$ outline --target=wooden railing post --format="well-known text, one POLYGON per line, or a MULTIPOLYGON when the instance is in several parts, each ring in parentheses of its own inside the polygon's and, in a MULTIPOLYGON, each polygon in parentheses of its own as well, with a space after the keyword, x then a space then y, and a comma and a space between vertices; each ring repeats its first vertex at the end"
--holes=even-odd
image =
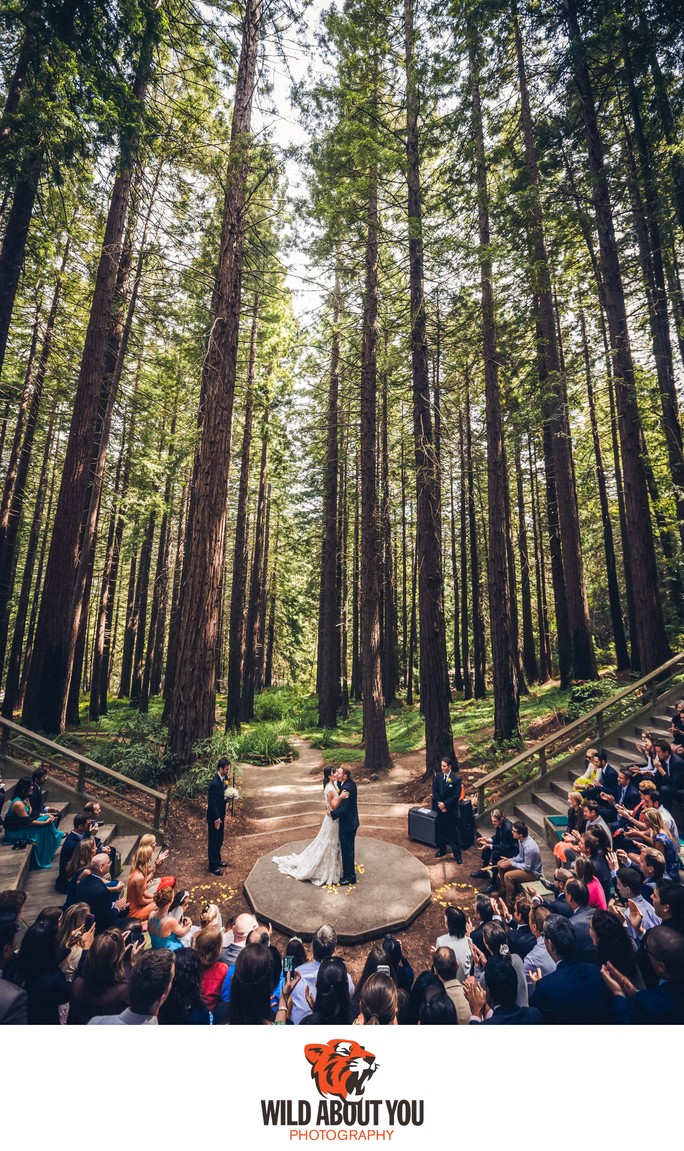
POLYGON ((485 790, 484 786, 480 786, 477 790, 477 809, 478 815, 483 815, 485 808, 485 790))
POLYGON ((598 740, 603 740, 605 734, 604 715, 602 708, 597 715, 596 731, 598 740))
POLYGON ((154 824, 155 830, 159 830, 161 822, 161 798, 155 799, 154 818, 154 824))
POLYGON ((7 755, 7 749, 9 741, 9 729, 3 724, 0 730, 0 755, 5 756, 7 755))
POLYGON ((540 777, 544 777, 547 773, 547 758, 546 749, 543 745, 539 750, 539 765, 540 777))
POLYGON ((171 799, 172 785, 167 788, 163 822, 164 831, 166 828, 168 823, 170 804, 171 799))
POLYGON ((77 789, 80 794, 85 795, 86 787, 86 764, 80 761, 79 762, 77 789))

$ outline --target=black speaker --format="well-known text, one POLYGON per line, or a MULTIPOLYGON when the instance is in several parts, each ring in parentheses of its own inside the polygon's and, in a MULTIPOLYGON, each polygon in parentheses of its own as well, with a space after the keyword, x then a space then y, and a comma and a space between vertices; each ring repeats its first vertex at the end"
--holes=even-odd
POLYGON ((458 815, 458 825, 462 849, 466 850, 472 846, 475 840, 476 828, 472 804, 470 800, 466 799, 459 802, 458 815))
POLYGON ((412 840, 433 847, 437 845, 436 829, 437 813, 428 808, 415 806, 408 811, 408 837, 412 840))

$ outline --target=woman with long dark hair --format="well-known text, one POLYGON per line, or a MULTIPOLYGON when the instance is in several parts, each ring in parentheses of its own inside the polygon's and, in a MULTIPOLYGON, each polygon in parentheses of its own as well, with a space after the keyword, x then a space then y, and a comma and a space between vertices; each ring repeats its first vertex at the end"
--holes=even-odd
POLYGON ((307 986, 305 994, 312 1013, 301 1020, 301 1025, 315 1025, 319 1024, 347 1026, 352 1023, 357 1014, 350 1000, 347 969, 343 960, 338 957, 323 959, 318 970, 316 981, 315 998, 307 986))
POLYGON ((31 869, 45 869, 50 868, 55 852, 65 837, 65 833, 58 831, 55 825, 55 816, 47 812, 35 814, 32 810, 31 801, 32 780, 27 777, 22 777, 15 786, 7 813, 4 818, 5 833, 3 842, 12 844, 18 847, 33 844, 33 850, 31 856, 31 869))
POLYGON ((205 1003, 201 986, 203 970, 199 956, 193 949, 184 948, 175 952, 175 974, 169 995, 159 1010, 158 1021, 159 1025, 209 1025, 212 1021, 211 1014, 205 1003))
POLYGON ((607 910, 596 910, 590 920, 590 933, 592 941, 597 949, 597 963, 601 966, 609 962, 637 987, 643 987, 643 982, 637 965, 637 955, 631 938, 625 928, 622 918, 607 910))
POLYGON ((60 963, 63 958, 63 950, 59 944, 59 930, 62 914, 61 908, 45 908, 35 922, 26 932, 18 954, 7 974, 8 978, 27 992, 27 1018, 29 1024, 59 1025, 60 1021, 60 1006, 68 1003, 71 996, 71 985, 60 968, 60 963))

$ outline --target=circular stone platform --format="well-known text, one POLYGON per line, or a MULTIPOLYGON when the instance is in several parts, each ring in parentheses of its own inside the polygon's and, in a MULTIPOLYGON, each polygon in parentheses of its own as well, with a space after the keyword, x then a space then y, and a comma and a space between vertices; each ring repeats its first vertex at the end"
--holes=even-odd
POLYGON ((281 931, 310 939, 321 924, 330 923, 336 931, 341 944, 360 943, 408 926, 430 901, 431 889, 427 868, 405 849, 379 840, 356 836, 356 852, 357 884, 351 887, 316 887, 280 873, 272 860, 274 856, 284 856, 302 851, 311 840, 296 840, 281 845, 259 859, 245 881, 245 892, 255 914, 281 931))

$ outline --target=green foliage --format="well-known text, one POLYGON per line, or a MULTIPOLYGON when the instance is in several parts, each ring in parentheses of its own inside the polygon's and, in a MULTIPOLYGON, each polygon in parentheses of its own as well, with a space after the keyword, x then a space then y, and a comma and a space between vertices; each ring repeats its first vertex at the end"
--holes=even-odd
POLYGON ((158 787, 168 775, 168 765, 163 754, 165 732, 158 720, 134 711, 120 724, 112 742, 98 747, 98 758, 103 765, 119 772, 137 782, 150 787, 158 787))
POLYGON ((586 682, 575 686, 571 689, 569 702, 566 712, 566 718, 569 723, 594 708, 603 701, 620 691, 620 685, 613 677, 606 677, 601 679, 586 682))
POLYGON ((313 748, 320 750, 334 748, 338 747, 338 741, 335 735, 335 730, 330 728, 325 728, 310 738, 310 743, 313 748))
POLYGON ((298 756, 296 749, 287 737, 287 724, 277 724, 261 723, 239 737, 236 742, 236 755, 239 760, 254 764, 271 764, 281 761, 290 761, 298 756))

